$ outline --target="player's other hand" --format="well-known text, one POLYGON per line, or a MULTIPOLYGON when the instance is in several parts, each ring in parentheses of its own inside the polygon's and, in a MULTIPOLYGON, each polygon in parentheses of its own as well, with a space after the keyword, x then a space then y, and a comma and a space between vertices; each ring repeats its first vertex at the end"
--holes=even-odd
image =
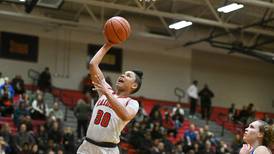
POLYGON ((251 145, 247 144, 243 144, 242 148, 241 149, 239 154, 250 154, 252 152, 253 148, 251 145))
POLYGON ((103 82, 103 78, 102 80, 97 74, 95 77, 95 80, 93 81, 92 82, 95 87, 96 90, 104 95, 106 95, 109 91, 109 90, 104 81, 103 82))

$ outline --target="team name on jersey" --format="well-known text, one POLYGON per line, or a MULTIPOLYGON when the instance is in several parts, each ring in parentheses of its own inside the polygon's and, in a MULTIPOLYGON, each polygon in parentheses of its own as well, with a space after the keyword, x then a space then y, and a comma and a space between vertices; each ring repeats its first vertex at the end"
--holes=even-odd
POLYGON ((110 103, 109 104, 108 100, 102 99, 103 100, 99 100, 96 106, 106 106, 112 109, 112 107, 110 103))

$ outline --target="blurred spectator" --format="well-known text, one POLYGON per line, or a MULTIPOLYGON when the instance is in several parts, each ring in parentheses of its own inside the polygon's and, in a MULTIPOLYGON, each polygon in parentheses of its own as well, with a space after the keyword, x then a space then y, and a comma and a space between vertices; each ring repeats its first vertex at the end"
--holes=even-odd
POLYGON ((111 87, 113 87, 113 84, 110 77, 108 75, 105 79, 106 81, 110 86, 111 87))
POLYGON ((203 132, 200 137, 201 140, 204 141, 211 139, 211 137, 215 136, 214 135, 209 129, 209 125, 205 125, 203 129, 203 132))
POLYGON ((4 141, 3 137, 0 137, 0 154, 7 154, 5 153, 5 149, 7 145, 8 144, 4 141))
POLYGON ((3 137, 3 141, 4 140, 6 144, 5 145, 5 151, 8 153, 15 153, 15 151, 13 149, 13 138, 12 134, 11 129, 8 123, 4 123, 6 124, 3 124, 1 129, 0 136, 3 137))
POLYGON ((236 116, 237 111, 236 110, 235 105, 236 104, 232 103, 230 108, 228 110, 228 117, 230 121, 234 121, 235 116, 236 116))
POLYGON ((10 85, 8 80, 5 80, 5 83, 1 86, 0 87, 0 112, 2 116, 11 116, 9 115, 13 114, 14 110, 13 105, 13 101, 14 91, 11 85, 10 85))
POLYGON ((197 103, 198 99, 198 81, 196 80, 194 80, 192 85, 187 89, 187 94, 190 101, 190 111, 189 115, 190 113, 189 117, 192 118, 196 118, 195 114, 196 110, 197 103))
POLYGON ((212 103, 211 99, 214 97, 214 93, 209 89, 207 83, 204 87, 199 93, 201 105, 201 109, 202 119, 206 118, 208 120, 210 119, 211 107, 212 103))
POLYGON ((62 112, 59 108, 59 102, 56 101, 53 105, 53 108, 49 109, 48 113, 49 113, 48 117, 51 118, 56 119, 63 120, 64 116, 63 111, 62 112))
POLYGON ((15 93, 14 89, 10 82, 6 77, 5 80, 4 84, 0 86, 0 95, 1 97, 5 97, 7 99, 12 99, 14 97, 15 93))
POLYGON ((263 121, 267 122, 270 126, 271 125, 273 124, 273 119, 269 117, 269 114, 265 113, 263 119, 263 121))
POLYGON ((15 136, 15 141, 14 139, 16 150, 20 153, 25 152, 27 152, 23 150, 26 150, 26 146, 28 146, 28 144, 32 144, 34 143, 34 139, 32 135, 28 132, 27 133, 27 128, 25 124, 21 124, 20 127, 19 133, 18 131, 15 136))
POLYGON ((150 154, 164 154, 164 151, 161 151, 164 149, 164 145, 163 144, 160 140, 161 139, 155 139, 153 142, 153 146, 152 146, 150 154))
POLYGON ((27 104, 23 101, 22 100, 19 104, 19 107, 15 110, 13 118, 14 122, 18 128, 20 121, 21 123, 22 118, 28 116, 30 113, 28 109, 27 108, 27 104))
POLYGON ((168 134, 172 133, 172 134, 175 138, 177 134, 177 128, 176 130, 175 124, 170 115, 168 111, 164 113, 166 114, 165 115, 163 121, 163 126, 166 130, 167 129, 168 134))
POLYGON ((0 72, 0 86, 4 84, 5 83, 5 79, 2 75, 2 72, 0 72))
POLYGON ((213 149, 211 145, 211 143, 208 139, 205 143, 205 149, 204 147, 201 153, 204 154, 211 154, 216 153, 213 149))
POLYGON ((32 121, 30 120, 32 120, 30 116, 29 115, 22 117, 22 118, 19 124, 19 125, 24 124, 26 125, 27 129, 27 131, 32 131, 33 130, 32 121))
POLYGON ((45 91, 51 92, 52 86, 51 75, 49 69, 49 67, 46 67, 42 73, 40 75, 38 79, 38 86, 40 90, 45 91))
POLYGON ((47 131, 46 131, 44 126, 42 125, 41 125, 38 130, 36 134, 35 135, 36 142, 38 146, 39 152, 42 153, 46 152, 47 150, 47 146, 48 136, 47 131))
POLYGON ((152 129, 151 136, 151 137, 154 141, 154 139, 159 139, 163 138, 163 136, 160 123, 156 122, 155 124, 154 122, 154 125, 152 129))
POLYGON ((37 144, 33 144, 31 147, 30 152, 30 154, 41 154, 39 152, 39 148, 37 144))
POLYGON ((16 75, 14 79, 12 79, 11 85, 12 85, 15 91, 15 94, 23 94, 25 92, 25 88, 24 81, 20 75, 16 75))
POLYGON ((135 115, 134 122, 138 122, 138 123, 143 121, 146 116, 146 114, 141 104, 142 103, 138 103, 141 105, 139 105, 139 109, 136 116, 135 115))
POLYGON ((85 93, 89 92, 89 94, 92 90, 93 86, 90 74, 87 74, 82 80, 80 85, 81 87, 81 91, 82 89, 83 93, 85 93))
POLYGON ((56 121, 54 121, 52 126, 53 127, 49 129, 48 134, 48 139, 53 141, 53 144, 57 145, 61 144, 61 143, 63 136, 63 132, 60 127, 60 124, 56 121))
POLYGON ((47 106, 44 102, 43 97, 40 93, 37 97, 37 99, 36 99, 32 102, 32 106, 31 115, 32 119, 37 119, 44 120, 46 119, 47 111, 48 110, 47 106))
POLYGON ((153 123, 152 124, 157 122, 161 124, 159 125, 162 125, 162 116, 160 110, 160 106, 159 105, 155 105, 152 109, 149 115, 149 123, 153 123))
POLYGON ((195 129, 195 125, 194 124, 190 124, 189 130, 186 130, 186 131, 184 135, 184 136, 187 146, 191 146, 193 143, 197 141, 198 135, 198 134, 195 129))
POLYGON ((78 100, 77 104, 74 110, 74 115, 76 116, 77 120, 77 135, 78 139, 79 139, 86 135, 87 128, 90 117, 90 111, 91 113, 90 107, 87 102, 83 101, 85 100, 79 99, 81 100, 78 100))
POLYGON ((236 133, 235 138, 233 141, 231 145, 232 153, 233 154, 239 154, 239 152, 242 146, 243 142, 243 141, 240 135, 238 133, 237 135, 236 133))
POLYGON ((30 144, 26 142, 24 144, 23 142, 22 150, 18 153, 21 154, 29 154, 30 152, 30 148, 29 150, 30 144))
POLYGON ((182 105, 178 103, 174 109, 173 107, 172 114, 172 119, 174 120, 176 129, 179 129, 184 121, 184 110, 182 106, 180 106, 182 105))
POLYGON ((75 146, 74 135, 72 131, 72 128, 68 127, 67 126, 64 130, 64 137, 63 142, 64 150, 65 154, 75 154, 75 146))
POLYGON ((246 106, 243 106, 242 109, 238 115, 236 119, 237 121, 245 125, 247 123, 248 113, 246 106))

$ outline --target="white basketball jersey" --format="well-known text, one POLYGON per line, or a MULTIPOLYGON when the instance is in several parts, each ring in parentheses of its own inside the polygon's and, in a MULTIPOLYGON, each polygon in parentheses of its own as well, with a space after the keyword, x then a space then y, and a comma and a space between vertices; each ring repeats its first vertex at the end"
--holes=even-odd
MULTIPOLYGON (((121 132, 126 125, 129 121, 124 121, 118 117, 118 116, 112 108, 105 95, 102 95, 96 103, 93 109, 92 117, 87 131, 87 137, 97 142, 104 142, 119 143, 120 141, 120 136, 121 132)), ((138 112, 139 106, 138 102, 135 100, 128 97, 124 98, 118 96, 114 94, 114 95, 118 100, 119 104, 120 103, 128 109, 130 108, 134 110, 135 114, 138 112)))

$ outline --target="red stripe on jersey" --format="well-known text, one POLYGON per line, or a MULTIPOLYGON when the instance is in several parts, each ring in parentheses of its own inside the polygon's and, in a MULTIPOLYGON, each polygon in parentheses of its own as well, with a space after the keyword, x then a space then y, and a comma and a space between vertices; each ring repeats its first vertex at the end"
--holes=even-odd
POLYGON ((129 102, 131 99, 130 99, 126 102, 126 106, 127 106, 129 102))

